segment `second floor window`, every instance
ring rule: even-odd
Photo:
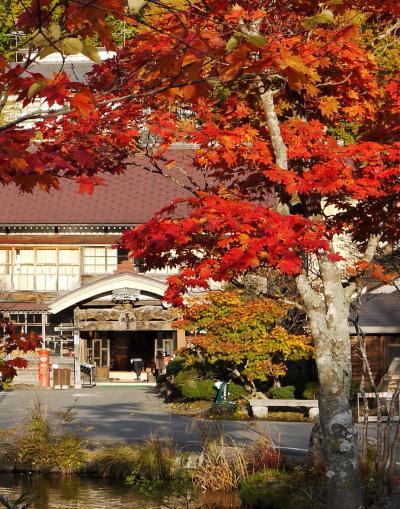
[[[22,248],[20,249],[6,249],[0,250],[0,287],[2,290],[21,291],[65,291],[75,288],[79,285],[80,277],[79,252],[78,249],[46,249]]]
[[[104,247],[85,247],[84,250],[83,269],[83,273],[87,275],[94,274],[99,274],[112,273],[116,270],[118,261],[117,258],[117,250],[112,248]]]

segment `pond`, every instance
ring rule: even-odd
[[[210,493],[200,494],[187,505],[186,497],[178,497],[168,494],[158,493],[152,496],[136,490],[122,482],[91,477],[36,475],[0,473],[0,494],[4,495],[12,501],[16,500],[21,494],[26,492],[39,494],[39,498],[31,505],[32,509],[132,509],[175,509],[182,508],[199,509],[203,508],[236,509],[240,508],[240,501],[236,493]]]

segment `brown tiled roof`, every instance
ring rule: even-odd
[[[150,173],[143,168],[145,162],[143,158],[134,160],[139,166],[131,166],[123,175],[102,175],[107,182],[107,186],[96,186],[92,196],[79,193],[77,183],[68,180],[62,181],[60,190],[53,190],[49,193],[34,189],[33,194],[20,192],[15,186],[11,185],[0,188],[0,226],[39,224],[48,225],[77,224],[126,225],[143,223],[162,207],[178,196],[183,196],[188,194],[178,185],[162,176]],[[190,168],[192,150],[172,150],[167,157],[175,160],[186,169]]]

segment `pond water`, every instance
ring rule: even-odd
[[[214,509],[239,509],[240,501],[237,494],[212,493],[198,494],[188,505],[185,497],[177,497],[167,493],[160,493],[152,496],[146,495],[119,481],[114,481],[89,477],[63,476],[52,476],[0,473],[0,493],[14,502],[22,493],[39,493],[39,498],[31,505],[32,509],[137,509],[176,509],[180,508],[201,509],[205,508]]]

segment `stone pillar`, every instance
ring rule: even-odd
[[[185,332],[183,329],[179,329],[176,331],[177,343],[177,348],[178,350],[186,346]]]
[[[81,361],[81,356],[80,339],[79,330],[74,330],[74,379],[75,383],[74,386],[77,390],[78,389],[82,388],[82,384],[80,367]]]

